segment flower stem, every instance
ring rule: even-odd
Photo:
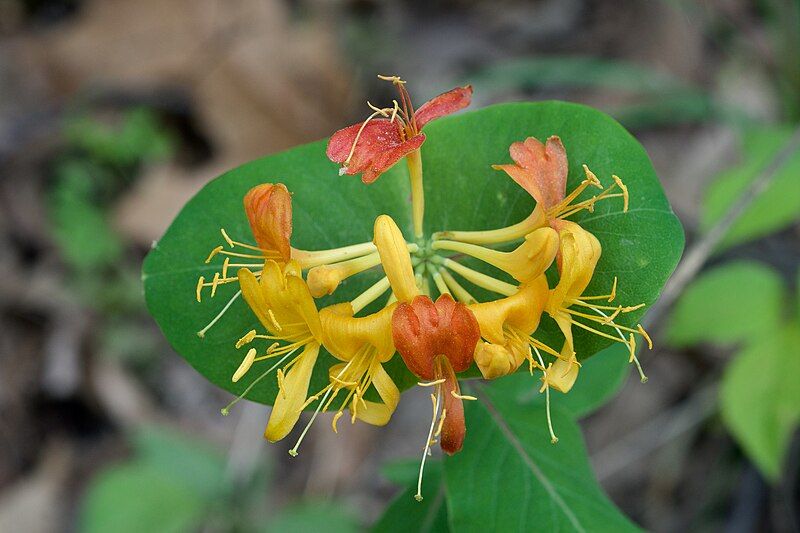
[[[423,235],[424,203],[424,193],[421,154],[419,149],[410,153],[406,156],[406,160],[409,172],[409,176],[411,188],[412,206],[412,215],[415,237],[417,240],[422,239]]]

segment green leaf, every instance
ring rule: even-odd
[[[145,531],[156,531],[165,533],[190,531],[198,523],[204,511],[205,501],[198,493],[153,466],[141,463],[133,463],[127,465],[109,468],[94,479],[87,492],[80,517],[80,530],[84,533],[103,533],[111,531],[118,533],[139,533]]]
[[[508,146],[531,135],[541,139],[554,134],[561,135],[571,162],[569,188],[575,187],[584,177],[581,164],[586,162],[607,185],[613,172],[623,178],[630,191],[630,211],[624,214],[619,199],[599,203],[594,212],[574,216],[603,243],[603,255],[587,293],[600,294],[609,291],[615,276],[619,276],[618,303],[625,305],[654,302],[679,259],[683,244],[683,230],[669,206],[648,157],[639,143],[610,117],[590,108],[561,101],[499,105],[433,122],[426,127],[427,140],[422,149],[426,195],[426,234],[445,229],[495,229],[523,219],[533,208],[533,200],[504,174],[490,169],[490,164],[509,162]],[[195,301],[195,287],[199,275],[212,276],[217,266],[202,263],[210,250],[223,242],[218,231],[224,227],[232,237],[248,241],[252,238],[242,208],[242,196],[257,183],[281,181],[294,193],[294,247],[319,249],[371,241],[374,217],[385,212],[393,216],[407,236],[411,236],[409,190],[406,166],[398,164],[372,185],[364,186],[357,178],[337,176],[337,167],[326,158],[324,140],[243,165],[211,182],[189,202],[144,262],[143,279],[148,307],[174,348],[208,379],[231,392],[240,393],[252,378],[231,384],[231,376],[245,354],[234,349],[235,340],[250,329],[260,326],[240,298],[203,340],[194,334],[208,323],[236,291],[233,285],[222,286],[214,300]],[[372,271],[346,281],[323,305],[352,298],[380,278],[380,272]],[[610,341],[578,331],[576,338],[577,351],[585,358],[608,345]],[[387,369],[402,389],[416,382],[398,357],[394,357]],[[262,381],[247,398],[271,404],[277,391],[274,378]],[[332,358],[323,352],[312,379],[311,391],[319,390],[327,381]],[[559,346],[563,339],[552,321],[546,319],[536,335]],[[623,324],[634,325],[644,311],[637,311],[622,318]]]
[[[449,532],[447,509],[445,502],[445,488],[440,461],[429,461],[425,468],[423,489],[424,499],[419,503],[414,497],[417,491],[417,478],[418,460],[415,464],[414,473],[406,489],[401,492],[390,504],[371,530],[377,533],[419,533]]]
[[[134,436],[134,445],[140,460],[158,470],[176,482],[182,483],[209,500],[223,492],[226,486],[225,477],[225,457],[220,451],[203,442],[157,426],[147,426],[138,430]]]
[[[717,176],[707,191],[701,215],[701,229],[706,232],[717,223],[778,153],[792,133],[791,128],[750,128],[743,134],[741,150],[741,161],[735,166]],[[760,194],[732,226],[720,247],[725,248],[761,237],[783,228],[800,218],[800,152],[796,152],[776,174],[768,188]]]
[[[637,102],[618,106],[609,106],[606,110],[628,128],[651,127],[669,124],[706,121],[728,111],[720,108],[712,99],[709,94],[678,79],[668,73],[628,62],[592,57],[564,56],[519,59],[500,63],[475,73],[469,80],[475,87],[477,94],[498,93],[523,90],[528,91],[547,89],[603,89],[614,93],[637,96]]]
[[[780,277],[774,270],[757,262],[739,261],[716,268],[698,277],[686,290],[677,302],[667,327],[666,338],[672,346],[684,346],[702,342],[709,342],[726,345],[769,335],[780,326],[785,287]]]
[[[354,515],[340,505],[324,502],[308,502],[284,508],[263,531],[276,533],[289,532],[312,532],[349,533],[359,531]]]
[[[553,409],[553,423],[560,440],[556,445],[551,444],[543,408],[539,406],[524,406],[506,400],[489,388],[479,390],[480,400],[467,404],[467,439],[461,452],[444,460],[450,525],[454,531],[635,531],[636,527],[608,500],[594,478],[578,426],[560,409]]]
[[[619,391],[630,372],[629,355],[628,349],[620,344],[615,344],[582,363],[578,380],[568,394],[562,394],[556,391],[551,391],[551,403],[576,419],[589,415],[608,401]],[[527,407],[535,406],[540,407],[545,404],[545,394],[539,392],[541,384],[539,371],[534,378],[528,372],[520,372],[494,381],[489,385],[498,398]]]
[[[723,420],[746,453],[767,477],[774,481],[780,478],[783,460],[792,435],[800,420],[800,382],[797,378],[800,373],[800,325],[795,323],[746,347],[728,366],[722,380],[720,399]]]
[[[92,201],[93,181],[103,172],[95,166],[75,161],[69,161],[60,166],[57,173],[57,182],[52,192],[49,204],[52,232],[64,258],[70,265],[79,270],[92,270],[118,261],[122,248],[120,240],[112,230],[103,210]]]

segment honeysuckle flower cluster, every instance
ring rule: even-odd
[[[221,284],[237,283],[239,290],[199,335],[203,336],[241,295],[262,327],[245,333],[231,344],[246,353],[231,379],[236,382],[253,372],[258,374],[224,412],[270,375],[279,389],[264,435],[270,441],[282,440],[292,431],[304,409],[314,406],[314,411],[289,454],[297,455],[301,443],[320,412],[333,411],[332,431],[344,416],[378,426],[388,423],[400,400],[400,391],[383,366],[398,353],[409,370],[420,379],[418,386],[431,388],[432,416],[422,453],[417,498],[422,499],[422,476],[426,458],[437,441],[448,455],[461,450],[466,434],[463,401],[477,399],[462,393],[458,374],[476,365],[484,379],[491,380],[516,372],[524,363],[530,375],[539,374],[539,392],[546,394],[547,422],[552,442],[557,442],[550,415],[550,389],[568,394],[577,380],[581,365],[573,338],[575,327],[626,345],[643,381],[647,380],[635,355],[637,335],[652,343],[643,328],[619,325],[615,318],[643,306],[615,305],[617,278],[606,294],[586,294],[603,250],[597,238],[569,217],[583,211],[593,211],[597,202],[617,199],[621,211],[628,211],[629,194],[622,180],[614,174],[606,188],[584,163],[584,180],[567,195],[568,157],[558,135],[541,140],[531,137],[514,142],[509,148],[511,162],[494,165],[531,195],[537,204],[529,216],[508,227],[474,231],[443,228],[427,237],[423,232],[424,203],[421,149],[425,143],[424,125],[469,105],[472,88],[455,88],[414,109],[403,80],[394,76],[381,78],[394,84],[400,96],[389,108],[370,106],[374,111],[364,122],[339,130],[331,136],[326,155],[341,166],[340,175],[360,175],[367,185],[403,158],[406,162],[412,191],[413,241],[407,238],[388,213],[376,217],[372,241],[312,252],[291,247],[293,197],[282,183],[266,183],[253,188],[242,199],[255,244],[234,240],[222,229],[223,244],[213,249],[205,261],[220,267],[211,279],[199,278],[195,295],[199,302],[207,291],[213,297]],[[355,298],[319,309],[315,300],[335,293],[344,279],[381,268],[384,276]],[[536,338],[542,314],[550,315],[563,333],[563,345],[551,347]],[[318,391],[309,388],[322,346],[338,361],[327,369],[328,383]],[[474,258],[509,274],[512,283],[464,265],[463,258]],[[496,297],[481,301],[469,289],[475,286]],[[550,283],[545,272],[555,268],[558,282]],[[364,313],[373,302],[381,302],[377,312]],[[585,190],[598,190],[586,199]]]

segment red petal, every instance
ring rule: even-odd
[[[403,157],[414,150],[419,149],[425,139],[425,135],[421,134],[403,142],[397,123],[393,123],[386,119],[373,119],[361,130],[363,124],[356,124],[338,131],[331,136],[326,152],[329,160],[343,165],[350,158],[344,169],[346,174],[351,175],[362,173],[362,182],[371,183]]]
[[[523,142],[516,142],[511,145],[509,151],[512,158],[516,164],[512,165],[495,165],[495,168],[506,171],[510,177],[528,192],[544,209],[548,209],[563,200],[565,196],[568,167],[568,162],[564,146],[558,136],[551,136],[544,144],[534,137],[529,137]]]
[[[453,113],[466,107],[470,104],[473,90],[469,84],[468,86],[456,88],[435,97],[424,104],[415,112],[414,117],[416,122],[417,128],[421,129],[426,124],[431,121]]]
[[[392,319],[392,329],[395,346],[409,369],[414,373],[424,379],[436,379],[434,365],[435,356],[444,355],[457,373],[469,368],[473,360],[474,349],[480,338],[480,330],[476,319],[471,311],[462,303],[457,303],[448,295],[441,295],[434,304],[428,296],[418,296],[410,303],[402,303],[397,306]]]
[[[290,240],[292,229],[292,214],[291,195],[284,184],[260,184],[252,189],[244,196],[244,208],[250,224],[254,237],[260,248],[279,252],[284,261],[289,261],[291,255]]]
[[[440,437],[440,445],[443,451],[450,455],[454,454],[462,449],[466,431],[463,401],[459,398],[455,397],[452,393],[460,394],[460,389],[452,368],[445,362],[445,383],[442,383],[443,403],[446,414],[442,427],[442,431]]]

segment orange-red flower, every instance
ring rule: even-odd
[[[459,87],[440,95],[425,103],[415,113],[403,81],[395,77],[387,79],[394,82],[400,94],[401,103],[396,103],[395,108],[387,108],[378,110],[364,122],[353,125],[335,132],[331,137],[327,149],[327,155],[330,160],[342,165],[340,173],[349,175],[362,174],[362,181],[367,184],[373,182],[384,172],[405,156],[419,149],[425,140],[425,134],[420,132],[424,126],[431,121],[446,115],[451,114],[469,105],[472,93],[471,86]]]
[[[412,372],[423,379],[438,383],[436,404],[443,400],[443,413],[441,417],[441,448],[449,454],[453,454],[461,449],[466,431],[462,398],[455,373],[467,370],[472,363],[474,350],[480,338],[480,330],[476,318],[463,303],[456,303],[449,294],[443,294],[434,303],[428,296],[417,296],[409,303],[399,303],[392,317],[392,333],[396,349]]]

